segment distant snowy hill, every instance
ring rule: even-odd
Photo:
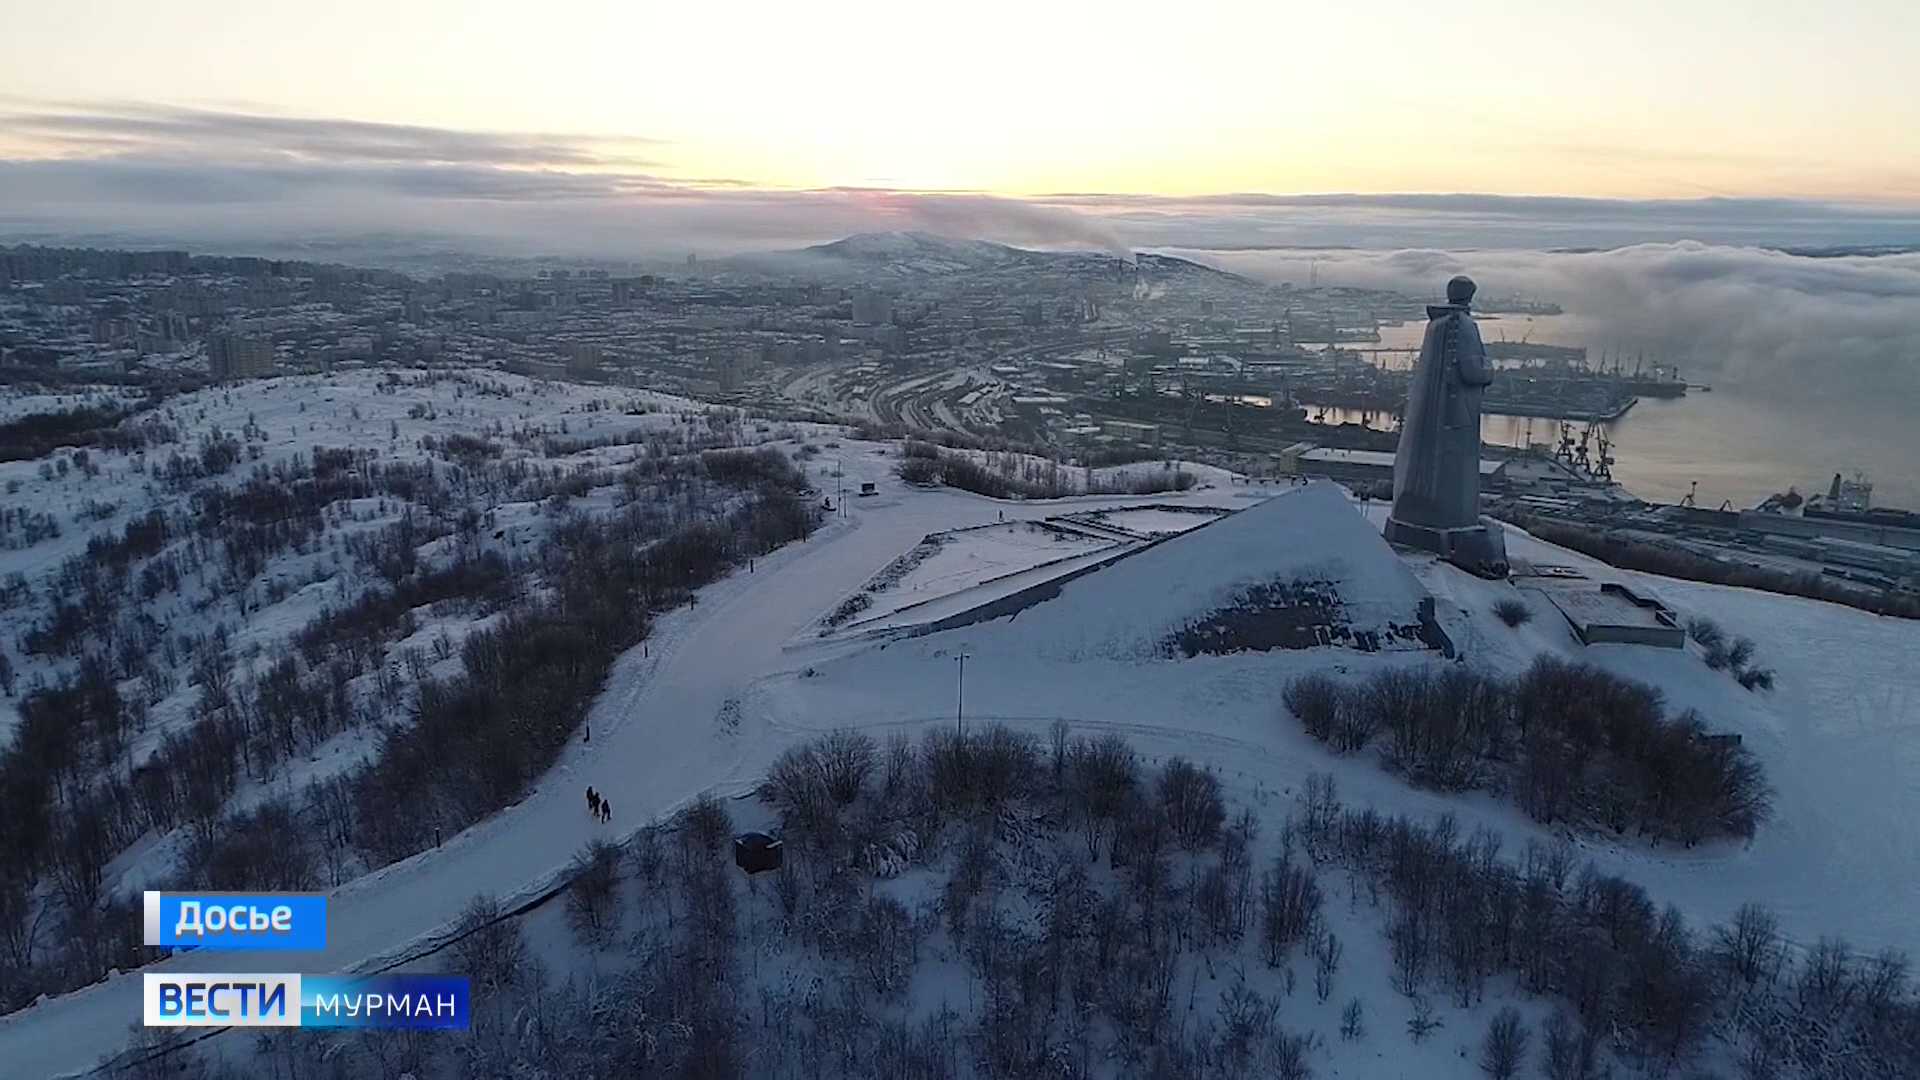
[[[1027,263],[1042,253],[1026,251],[998,243],[945,237],[916,231],[867,233],[857,234],[838,241],[806,248],[794,254],[866,266],[892,273],[921,274],[960,273]]]
[[[1031,250],[988,241],[961,239],[914,231],[865,233],[795,251],[748,254],[720,261],[721,266],[742,271],[813,276],[836,280],[906,279],[976,275],[993,276],[1044,274],[1109,281],[1143,273],[1158,279],[1187,275],[1222,284],[1242,284],[1253,290],[1261,287],[1249,280],[1181,258],[1154,254],[1124,256],[1110,252]]]

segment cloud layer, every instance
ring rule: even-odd
[[[1688,242],[1645,244],[1598,252],[1494,250],[1447,252],[1433,249],[1183,252],[1263,280],[1305,282],[1312,271],[1322,284],[1361,285],[1431,295],[1456,272],[1473,275],[1486,296],[1518,294],[1562,303],[1571,334],[1595,350],[1639,352],[1680,364],[1687,375],[1751,395],[1825,402],[1920,402],[1920,253],[1818,258],[1765,249]]]
[[[192,158],[230,163],[275,160],[338,164],[355,163],[453,164],[501,167],[633,167],[654,164],[646,153],[660,144],[645,138],[543,133],[477,132],[427,126],[201,109],[156,104],[126,103],[113,106],[33,105],[0,114],[0,129],[22,142],[42,144],[63,156]]]
[[[874,189],[779,190],[731,179],[690,179],[674,172],[672,143],[627,136],[465,131],[426,126],[139,104],[104,106],[0,101],[0,231],[11,233],[109,232],[173,243],[252,247],[386,236],[398,241],[482,247],[505,254],[556,253],[613,257],[698,251],[718,253],[825,241],[866,229],[911,228],[1024,244],[1248,250],[1283,247],[1590,248],[1679,241],[1762,246],[1920,244],[1920,206],[1874,207],[1788,199],[1627,200],[1470,194],[1231,194],[1185,197],[1074,192],[1017,199],[971,192],[908,192]]]

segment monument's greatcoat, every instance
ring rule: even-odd
[[[1394,469],[1394,517],[1408,524],[1437,529],[1474,527],[1479,517],[1480,414],[1483,390],[1493,378],[1479,332],[1464,304],[1431,305],[1420,357],[1411,380]]]
[[[1421,353],[1412,376],[1395,460],[1392,510],[1383,532],[1393,542],[1433,551],[1475,573],[1502,578],[1507,572],[1504,538],[1498,524],[1479,515],[1480,415],[1483,391],[1493,378],[1480,335],[1468,309],[1476,287],[1470,279],[1458,276],[1447,284],[1448,303],[1430,306]]]

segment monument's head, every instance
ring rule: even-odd
[[[1468,305],[1476,292],[1477,287],[1470,277],[1462,275],[1452,278],[1447,284],[1446,291],[1447,299],[1450,304],[1463,307]]]

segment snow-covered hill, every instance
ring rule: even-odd
[[[1527,1037],[1519,1076],[1598,1076],[1545,1070],[1549,1045],[1579,1057],[1583,1010],[1596,1019],[1588,1046],[1611,1075],[1739,1075],[1754,1053],[1773,1053],[1774,1076],[1901,1076],[1898,1058],[1873,1056],[1840,1014],[1820,1020],[1795,1003],[1814,938],[1836,933],[1862,951],[1901,942],[1915,931],[1911,912],[1885,903],[1884,889],[1913,868],[1878,841],[1912,793],[1861,770],[1855,791],[1833,799],[1847,820],[1825,815],[1834,777],[1796,768],[1797,714],[1814,696],[1853,702],[1873,728],[1902,722],[1905,708],[1830,680],[1842,665],[1824,646],[1789,656],[1796,635],[1878,651],[1914,638],[1913,626],[1769,594],[1641,581],[1689,614],[1708,614],[1752,632],[1764,659],[1779,664],[1782,686],[1772,695],[1749,693],[1693,653],[1578,644],[1549,611],[1507,627],[1490,610],[1517,591],[1387,551],[1359,513],[1332,487],[1291,491],[1064,584],[1048,599],[973,625],[900,641],[790,642],[786,669],[720,696],[712,734],[685,733],[683,761],[727,772],[720,790],[744,794],[781,754],[826,737],[804,776],[847,750],[847,730],[873,739],[866,791],[824,842],[757,803],[730,806],[734,827],[785,827],[792,877],[748,883],[720,859],[692,862],[669,881],[649,851],[684,851],[675,831],[638,838],[614,882],[611,926],[582,923],[586,889],[515,924],[553,976],[502,991],[513,1009],[568,1010],[567,973],[590,970],[628,1006],[577,1022],[552,1039],[488,1029],[488,1067],[591,1069],[637,1038],[667,1060],[729,1042],[751,1056],[743,1075],[1342,1076],[1348,1080],[1482,1077],[1486,1031],[1510,1006]],[[1339,756],[1303,736],[1280,704],[1281,690],[1303,672],[1352,674],[1436,663],[1432,653],[1321,647],[1171,657],[1155,647],[1252,584],[1294,577],[1337,582],[1389,623],[1428,592],[1468,665],[1515,673],[1539,654],[1597,664],[1659,688],[1745,737],[1782,789],[1781,813],[1751,846],[1651,848],[1634,839],[1563,833],[1485,795],[1452,795],[1412,787],[1368,757]],[[1437,941],[1458,924],[1424,921],[1407,930],[1408,890],[1435,896],[1460,888],[1460,867],[1539,879],[1543,895],[1576,922],[1557,931],[1524,921],[1484,941],[1485,956]],[[1192,849],[1171,842],[1157,876],[1144,869],[1137,813],[1152,814],[1165,798],[1166,770],[1176,757],[1209,769],[1224,796],[1225,820],[1250,839]],[[988,755],[1024,737],[1034,755],[1025,795],[1016,793],[976,833],[964,813],[926,816],[915,783],[950,784],[955,732],[964,732]],[[1717,934],[1747,902],[1773,909],[1791,946],[1774,984],[1715,984],[1700,1013],[1661,1013],[1697,971],[1723,971],[1730,954]],[[1087,780],[1122,743],[1134,754],[1136,801],[1110,819],[1086,816]],[[1547,974],[1607,988],[1604,1000],[1529,989],[1500,958],[1503,949],[1534,957]],[[883,520],[943,521],[949,492],[906,493],[846,537],[867,540]],[[1275,946],[1271,892],[1286,882],[1316,881],[1299,936]],[[710,977],[660,965],[699,942],[738,940],[737,966]],[[1416,828],[1370,860],[1342,852],[1362,830],[1405,816]],[[1610,954],[1591,935],[1625,940],[1660,928],[1660,905],[1675,904],[1680,935]],[[674,912],[712,911],[712,889],[728,890],[726,930],[697,934]],[[1396,862],[1452,849],[1460,862],[1427,865],[1420,886],[1393,878]],[[1554,550],[1514,536],[1515,549],[1541,563],[1570,562]],[[683,1013],[698,987],[739,1004]],[[1687,1032],[1672,1058],[1660,1048],[1673,1015]],[[772,583],[759,583],[755,625],[778,603]],[[1873,961],[1850,960],[1841,982],[1873,979]],[[474,1068],[467,1046],[437,1060],[436,1068]],[[452,952],[419,965],[434,971],[474,960]],[[1829,1043],[1807,1042],[1811,1024],[1836,1024]],[[338,1047],[345,1061],[375,1054],[370,1044]],[[690,1024],[682,1042],[645,1034]],[[1886,991],[1913,1016],[1911,991]]]
[[[46,451],[35,427],[0,461],[0,606],[8,632],[0,647],[0,932],[12,945],[0,964],[0,1012],[151,959],[129,914],[140,889],[167,886],[329,888],[412,853],[513,799],[566,740],[599,683],[594,650],[618,652],[646,637],[648,610],[683,602],[687,590],[805,531],[813,511],[794,464],[813,429],[749,421],[740,413],[641,391],[544,382],[486,370],[363,371],[262,380],[152,399],[22,394],[0,402],[0,414],[61,428],[79,407],[113,413],[62,435],[88,444]],[[536,731],[509,714],[496,747],[460,696],[507,701],[512,687],[484,687],[485,671],[514,672],[512,686],[539,686],[528,638],[582,632],[602,618],[611,637],[566,643]],[[491,796],[459,795],[454,746],[460,742],[497,777]]]
[[[800,427],[789,431],[654,398],[629,415],[624,393],[476,376],[388,388],[372,373],[351,384],[282,380],[170,402],[168,423],[232,425],[242,455],[289,462],[323,425],[466,487],[496,515],[463,542],[506,552],[518,536],[544,544],[576,509],[595,519],[616,512],[656,436],[681,452],[707,438],[778,444],[821,490],[871,479],[876,496],[850,499],[826,528],[700,590],[698,603],[658,614],[647,646],[620,654],[588,717],[593,739],[568,741],[522,799],[433,847],[335,890],[327,952],[307,969],[362,970],[410,958],[441,971],[464,903],[486,892],[510,908],[569,881],[572,855],[593,838],[625,837],[711,791],[744,796],[788,750],[839,729],[926,738],[996,726],[1048,746],[1058,724],[1074,740],[1121,736],[1154,771],[1176,755],[1213,771],[1231,805],[1253,812],[1256,873],[1311,843],[1324,900],[1319,928],[1345,943],[1333,993],[1321,1000],[1305,944],[1274,965],[1254,946],[1180,943],[1168,993],[1183,1044],[1220,1034],[1236,986],[1258,995],[1289,1033],[1318,1036],[1304,1051],[1314,1075],[1377,1080],[1476,1076],[1481,1035],[1496,1008],[1513,1002],[1534,1031],[1569,1000],[1536,998],[1500,968],[1458,998],[1431,973],[1411,995],[1397,986],[1396,900],[1371,863],[1344,862],[1324,835],[1326,776],[1346,809],[1441,823],[1517,874],[1540,852],[1568,852],[1567,897],[1598,897],[1616,877],[1675,909],[1690,943],[1704,950],[1747,902],[1773,909],[1795,960],[1827,934],[1863,953],[1920,941],[1920,846],[1902,822],[1920,819],[1920,672],[1920,626],[1788,597],[1620,574],[1514,534],[1514,554],[1636,584],[1750,638],[1779,677],[1774,691],[1749,692],[1690,652],[1579,644],[1547,609],[1517,627],[1493,617],[1493,603],[1525,594],[1389,550],[1339,490],[1320,484],[1263,501],[1242,484],[1153,496],[1167,505],[1240,509],[1066,583],[1034,603],[957,628],[899,640],[820,638],[819,621],[930,533],[1139,505],[1139,496],[1014,503],[904,485],[891,475],[901,451]],[[1372,650],[1326,645],[1187,652],[1166,644],[1229,609],[1272,609],[1253,590],[1300,581],[1332,586],[1315,612],[1375,632],[1406,623],[1430,594],[1439,624],[1472,669],[1512,676],[1542,654],[1580,660],[1649,684],[1744,740],[1777,790],[1776,813],[1751,844],[1675,849],[1539,825],[1494,793],[1452,794],[1413,787],[1368,755],[1339,756],[1306,736],[1280,702],[1288,682],[1311,671],[1347,676],[1446,663],[1411,640]],[[827,981],[869,932],[808,922],[837,905],[783,909],[781,886],[697,872],[674,879],[687,893],[663,916],[637,847],[621,878],[644,883],[626,931],[650,928],[637,952],[659,965],[686,954],[664,948],[723,879],[753,948],[708,1015],[736,1007],[749,1028],[862,1007]],[[960,828],[849,880],[856,900],[894,898],[914,921],[924,967],[900,997],[845,1020],[877,1046],[896,1020],[916,1039],[951,1005],[947,1043],[973,1051],[1000,1037],[982,973],[1003,970],[941,925],[950,883],[973,856]],[[243,581],[192,569],[153,599],[204,637],[225,618],[237,677],[251,678],[313,614],[378,578],[342,540],[277,554]],[[1086,841],[1077,810],[1038,797],[978,823],[1003,843],[990,858],[1006,904],[1002,955],[1042,955],[1045,878]],[[137,980],[122,975],[0,1018],[0,1059],[30,1078],[81,1071],[137,1005]],[[88,545],[68,529],[105,533],[49,494],[94,483],[131,506],[187,515],[194,501],[152,478],[152,450],[144,480],[116,456],[96,476],[40,477],[37,464],[6,467],[64,527],[57,550],[4,552],[40,584]],[[632,966],[618,935],[581,944],[554,907],[525,920],[547,964],[586,983]],[[1116,915],[1142,926],[1138,895],[1195,908],[1214,854],[1182,854],[1164,893],[1130,893],[1140,872],[1117,865],[1098,827],[1090,870],[1100,887],[1130,895]],[[484,611],[420,606],[415,636],[381,644],[439,665],[431,638],[487,625]],[[329,531],[392,528],[401,514],[398,494],[362,496],[324,518]],[[1089,1025],[1086,1044],[1104,1055],[1076,1076],[1134,1075],[1149,1068]],[[1704,1041],[1685,1062],[1731,1076],[1746,1044]],[[250,786],[294,785],[314,764],[305,750]],[[478,430],[523,477],[470,446],[464,461],[444,440]],[[589,825],[579,794],[590,783],[613,800],[614,821]],[[1348,999],[1363,998],[1367,1037],[1339,1035]],[[463,544],[457,528],[414,549],[431,563]],[[180,723],[167,699],[193,685],[184,679],[155,702],[149,725]],[[1074,1040],[1049,1028],[1032,1061],[1073,1061],[1050,1050]],[[644,980],[607,997],[663,1006]],[[1442,1027],[1413,1038],[1424,997]],[[295,588],[277,597],[264,586],[282,563]],[[53,599],[36,583],[30,616],[44,621]],[[1107,981],[1147,981],[1147,971],[1108,966]],[[270,970],[283,960],[238,957],[236,970]],[[1647,1036],[1610,1032],[1607,1047],[1643,1044]],[[378,702],[380,674],[355,685]],[[440,1057],[435,1076],[471,1062]]]
[[[969,277],[986,280],[1024,275],[1050,275],[1089,282],[1130,280],[1137,275],[1164,281],[1186,278],[1259,290],[1264,288],[1249,280],[1175,256],[1145,253],[1121,255],[1107,252],[1034,250],[986,241],[961,239],[918,232],[861,233],[833,242],[797,250],[736,256],[721,261],[721,266],[746,271],[795,274],[838,280],[902,280]]]

